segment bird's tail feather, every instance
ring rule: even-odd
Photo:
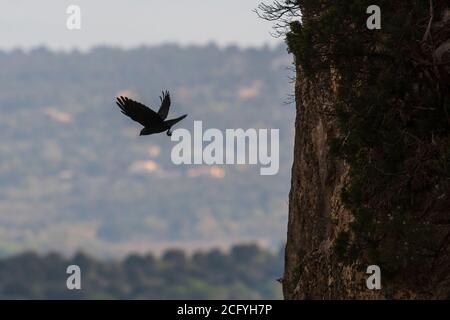
[[[187,117],[187,114],[184,115],[174,119],[166,120],[165,123],[167,126],[171,127],[180,121]]]

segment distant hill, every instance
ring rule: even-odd
[[[30,248],[42,252],[52,250],[67,253],[80,249],[100,255],[121,255],[131,251],[159,250],[174,245],[189,248],[231,244],[238,241],[255,240],[277,247],[285,238],[295,107],[285,104],[293,90],[289,77],[290,58],[284,48],[240,49],[236,47],[219,48],[213,45],[201,47],[166,46],[128,50],[100,47],[87,53],[73,52],[52,52],[41,47],[27,53],[19,50],[0,53],[0,126],[1,130],[0,159],[0,254],[6,255]],[[159,102],[158,96],[163,89],[170,89],[173,100],[171,115],[190,114],[178,127],[192,129],[194,120],[203,120],[204,127],[227,128],[280,128],[280,170],[277,176],[260,176],[258,167],[238,166],[220,166],[213,169],[200,166],[174,166],[169,159],[173,144],[165,134],[138,138],[139,126],[121,115],[114,103],[115,95],[128,95],[155,107]]]

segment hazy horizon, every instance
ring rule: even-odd
[[[282,42],[275,44],[264,44],[244,46],[242,45],[231,43],[222,45],[212,41],[205,43],[198,43],[186,44],[174,42],[166,42],[151,44],[145,44],[130,46],[122,46],[111,44],[98,44],[84,49],[75,47],[71,48],[56,48],[43,44],[39,44],[28,47],[23,47],[19,46],[8,48],[2,48],[0,45],[0,52],[8,54],[17,51],[28,53],[39,50],[46,50],[52,53],[63,53],[70,54],[75,52],[79,52],[83,54],[88,54],[97,49],[102,48],[117,50],[130,51],[142,49],[154,49],[166,47],[172,47],[182,49],[198,48],[200,49],[210,47],[214,47],[220,50],[226,50],[232,48],[236,48],[239,50],[263,50],[265,49],[273,51],[277,50],[280,48],[285,48],[285,44]]]
[[[27,50],[44,46],[55,51],[71,51],[75,49],[85,51],[98,46],[120,47],[125,49],[143,46],[158,46],[166,44],[178,44],[184,46],[202,46],[213,42],[220,47],[235,45],[243,48],[268,46],[273,47],[282,43],[281,39],[274,38],[271,34],[272,23],[259,19],[253,11],[262,0],[234,0],[215,2],[204,0],[198,0],[188,3],[178,0],[169,2],[158,0],[149,1],[131,0],[124,7],[123,2],[116,0],[98,0],[94,2],[83,0],[44,0],[37,2],[26,0],[8,0],[2,3],[2,11],[9,14],[0,14],[0,35],[2,39],[0,50],[5,51],[17,49]],[[67,30],[66,23],[68,16],[66,10],[69,5],[78,5],[81,9],[81,30]]]

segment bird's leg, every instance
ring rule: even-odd
[[[168,137],[169,136],[172,136],[172,133],[169,128],[166,133]]]

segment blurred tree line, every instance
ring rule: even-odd
[[[82,253],[77,253],[71,258],[65,258],[59,254],[51,253],[43,256],[30,252],[0,260],[0,299],[7,299],[281,299],[281,286],[276,280],[282,272],[282,250],[275,254],[254,244],[234,245],[227,253],[215,249],[205,252],[198,251],[190,255],[181,250],[175,249],[168,250],[158,257],[152,254],[140,255],[133,254],[120,261],[114,260],[99,260]],[[68,265],[78,265],[81,269],[81,290],[67,290],[66,281],[69,276],[66,272]]]

